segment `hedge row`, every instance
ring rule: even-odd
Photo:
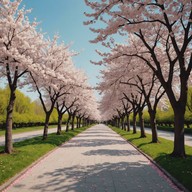
[[[31,122],[29,123],[13,123],[13,129],[21,128],[26,127],[31,127],[42,126],[45,124],[42,122],[33,122],[35,123]],[[5,130],[6,125],[5,124],[5,123],[1,124],[0,125],[0,130]],[[49,123],[49,125],[54,125],[58,124],[55,122],[51,122],[53,123]],[[63,122],[64,125],[66,122]]]

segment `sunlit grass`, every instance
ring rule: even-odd
[[[117,128],[112,127],[112,131],[113,130],[119,134],[124,138],[129,141],[136,146],[145,153],[151,157],[162,167],[167,171],[181,183],[187,188],[191,191],[192,191],[192,147],[186,146],[186,150],[187,156],[186,158],[174,158],[170,156],[171,153],[173,149],[173,142],[162,138],[159,138],[160,143],[151,143],[151,135],[149,134],[148,133],[146,138],[140,138],[140,134],[139,132],[136,134],[132,134],[132,132],[127,132]]]

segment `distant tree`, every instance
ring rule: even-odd
[[[76,71],[71,59],[71,57],[75,54],[69,51],[69,46],[64,45],[64,43],[58,44],[58,36],[54,36],[53,40],[48,40],[46,45],[40,52],[43,59],[40,59],[43,67],[39,70],[44,71],[44,76],[39,75],[39,73],[35,73],[31,74],[33,81],[32,87],[38,92],[40,100],[44,110],[45,114],[45,119],[43,135],[43,140],[47,139],[48,133],[48,129],[50,117],[52,113],[58,99],[64,95],[68,94],[69,89],[69,85],[78,84],[75,77],[75,73]]]

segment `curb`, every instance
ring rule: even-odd
[[[90,127],[80,133],[73,137],[67,141],[66,141],[60,145],[56,147],[38,159],[30,165],[29,166],[25,168],[14,176],[9,179],[3,184],[0,187],[0,192],[5,192],[20,179],[24,176],[32,169],[42,161],[45,159],[51,154],[55,151],[60,147],[70,141],[74,138],[76,137],[83,132],[87,130],[92,127]]]
[[[180,182],[169,173],[156,162],[148,155],[146,154],[142,151],[129,141],[127,140],[122,136],[110,128],[112,131],[116,133],[124,140],[129,144],[132,146],[139,152],[143,155],[155,166],[171,181],[180,191],[185,192],[191,192],[183,186]]]

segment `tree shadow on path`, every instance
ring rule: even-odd
[[[140,155],[140,153],[138,151],[134,150],[120,150],[104,149],[100,149],[96,150],[92,150],[84,153],[82,154],[89,156],[95,155],[110,156],[123,156],[127,157],[131,155]]]
[[[107,163],[85,166],[78,165],[66,168],[56,169],[51,172],[47,172],[37,178],[38,183],[31,186],[29,190],[32,191],[45,192],[45,191],[74,192],[123,192],[142,191],[170,192],[175,190],[168,185],[163,178],[159,177],[156,171],[149,166],[145,161],[139,161],[137,162],[131,162]],[[21,189],[25,188],[25,183],[20,185],[15,185],[15,189]]]

